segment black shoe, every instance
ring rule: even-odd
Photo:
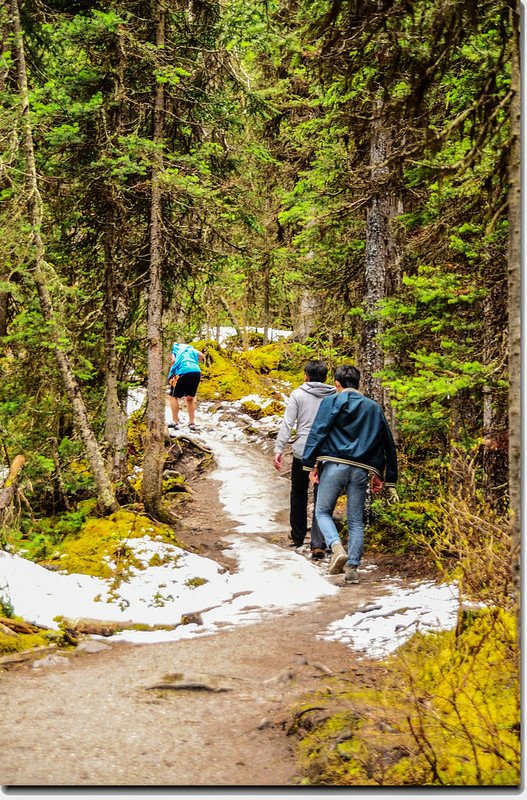
[[[199,430],[198,426],[193,423],[188,425],[189,430],[195,432],[199,432]]]
[[[311,551],[311,558],[314,560],[320,560],[324,559],[326,554],[324,549],[317,548],[313,548]]]
[[[172,429],[176,430],[179,428],[179,424],[178,423],[170,422],[167,427]]]

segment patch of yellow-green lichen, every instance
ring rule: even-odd
[[[439,785],[482,786],[517,785],[520,777],[519,676],[514,617],[501,609],[482,610],[470,619],[460,634],[452,631],[414,637],[378,669],[374,665],[375,688],[361,686],[352,676],[330,692],[320,692],[309,698],[297,712],[295,733],[301,736],[298,752],[304,774],[303,783],[314,785]],[[309,719],[309,709],[318,706],[324,709],[313,713],[318,714]]]
[[[57,641],[57,631],[43,630],[33,633],[22,633],[11,635],[5,634],[0,632],[0,654],[6,655],[32,649],[39,647],[48,646],[52,643]]]
[[[195,577],[189,579],[185,581],[185,585],[188,587],[193,588],[198,587],[207,583],[208,583],[208,580],[200,577]]]
[[[128,544],[133,539],[146,537],[159,540],[178,546],[182,546],[169,526],[155,523],[146,516],[121,509],[107,517],[89,518],[84,525],[79,534],[67,538],[57,547],[54,560],[61,570],[72,573],[87,574],[104,578],[114,577],[116,573],[132,565],[141,566]]]
[[[200,398],[212,400],[217,399],[237,400],[248,394],[258,391],[259,384],[256,373],[246,364],[241,362],[238,354],[228,353],[208,344],[207,349],[207,363],[202,368],[202,379],[198,392]]]

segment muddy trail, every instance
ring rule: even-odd
[[[374,684],[377,665],[341,642],[323,640],[317,637],[332,621],[375,600],[383,591],[383,583],[396,567],[405,581],[404,566],[412,578],[412,565],[365,556],[360,585],[345,586],[341,575],[329,579],[339,589],[334,595],[233,628],[219,624],[214,634],[179,641],[141,644],[91,639],[67,657],[35,670],[29,663],[0,673],[1,716],[0,729],[2,739],[0,781],[3,786],[195,786],[218,787],[255,786],[296,786],[302,778],[295,753],[296,739],[289,732],[295,704],[325,682],[330,675],[353,672],[359,681]],[[193,483],[193,498],[185,510],[183,538],[195,551],[218,561],[232,572],[238,567],[226,548],[226,537],[262,537],[288,555],[288,475],[278,476],[272,466],[272,456],[254,445],[241,442],[225,444],[210,430],[218,467]],[[246,495],[244,484],[254,488],[251,504],[238,503],[237,516],[230,513],[229,494],[241,501]],[[308,552],[298,554],[308,561]]]

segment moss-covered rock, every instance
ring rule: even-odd
[[[57,547],[54,556],[54,562],[67,572],[86,574],[106,578],[115,576],[116,567],[122,569],[133,564],[140,567],[127,543],[132,539],[146,536],[158,538],[173,545],[182,546],[169,526],[155,523],[146,516],[121,509],[108,517],[88,519],[77,537],[69,537]]]

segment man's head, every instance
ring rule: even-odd
[[[360,371],[353,365],[348,364],[340,366],[336,369],[334,374],[335,382],[338,382],[343,389],[348,388],[358,389],[360,379]]]
[[[325,382],[327,377],[328,369],[327,365],[323,361],[317,360],[309,360],[304,368],[304,371],[308,382]]]

